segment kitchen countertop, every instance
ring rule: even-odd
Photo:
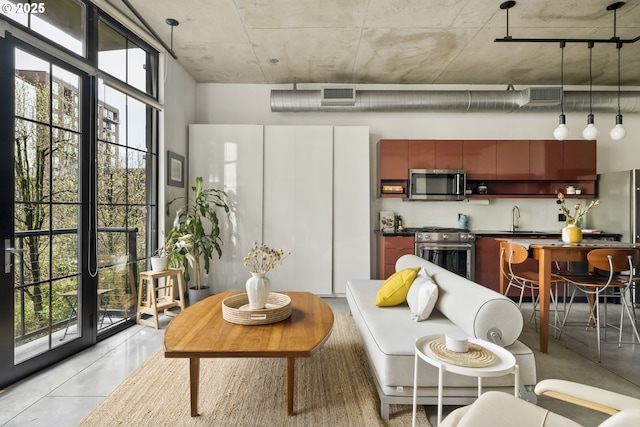
[[[525,230],[517,230],[514,232],[507,230],[470,230],[469,232],[476,235],[476,237],[495,237],[506,236],[529,237],[533,236],[542,237],[560,237],[561,233],[561,230],[535,230],[531,231]],[[617,240],[621,240],[622,234],[602,232],[593,232],[583,231],[583,236],[588,237],[613,238]],[[383,232],[376,230],[376,233],[385,236],[394,237],[392,236],[401,237],[414,236],[415,231]]]

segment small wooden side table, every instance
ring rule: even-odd
[[[179,306],[182,312],[185,308],[184,303],[184,285],[182,273],[179,268],[174,268],[163,271],[146,271],[140,273],[138,296],[137,316],[136,320],[138,324],[142,324],[154,327],[159,330],[158,312],[164,310],[164,315],[175,317],[177,314],[168,309]],[[179,292],[181,297],[178,301],[174,297],[174,286],[177,279]],[[149,314],[153,316],[153,321],[142,318],[142,314]],[[143,298],[144,294],[145,280],[147,283],[146,299]],[[166,278],[164,285],[160,285],[158,279]],[[158,295],[158,291],[163,291],[163,295]]]

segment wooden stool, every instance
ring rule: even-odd
[[[164,310],[164,315],[175,317],[177,314],[168,309],[179,306],[182,312],[185,308],[184,303],[184,288],[182,271],[178,268],[163,271],[149,271],[141,272],[139,276],[140,277],[138,293],[137,323],[152,326],[159,330],[158,312]],[[174,289],[175,279],[178,283],[178,287],[181,298],[178,300],[174,300]],[[142,319],[142,314],[149,314],[154,317],[154,321]],[[147,297],[145,301],[143,298],[145,281],[148,281],[147,288]],[[158,278],[166,278],[165,284],[161,286],[158,285]],[[161,290],[165,291],[163,295],[159,296],[156,294]]]

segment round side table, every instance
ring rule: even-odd
[[[437,423],[440,424],[442,417],[443,383],[443,376],[445,371],[467,376],[474,376],[478,378],[478,397],[482,392],[482,377],[496,377],[505,375],[510,373],[514,374],[514,395],[519,398],[519,368],[513,355],[507,350],[502,347],[490,342],[484,340],[473,338],[468,338],[469,342],[481,346],[490,351],[496,356],[496,360],[492,365],[485,367],[471,367],[458,365],[441,360],[430,354],[427,350],[430,342],[436,340],[446,338],[443,334],[420,337],[416,339],[415,348],[414,382],[413,387],[413,403],[412,426],[415,427],[416,419],[417,397],[417,386],[419,359],[421,359],[438,369],[438,406]]]

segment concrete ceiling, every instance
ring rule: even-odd
[[[173,47],[179,62],[197,82],[278,84],[284,83],[397,84],[470,84],[559,85],[561,50],[558,43],[495,43],[494,39],[506,36],[506,11],[500,9],[500,0],[128,0],[166,44],[170,45],[170,28],[164,20],[172,17],[180,22],[174,29]],[[509,35],[515,38],[567,38],[610,39],[614,34],[614,12],[605,10],[614,0],[519,0],[509,12]],[[589,50],[586,43],[568,43],[565,52],[565,85],[589,85]],[[615,44],[596,44],[593,50],[593,85],[617,85],[617,57]],[[617,11],[617,35],[624,40],[640,37],[640,0],[630,0]],[[640,86],[640,41],[621,48],[621,79],[624,86]],[[122,0],[107,1],[137,21]]]

